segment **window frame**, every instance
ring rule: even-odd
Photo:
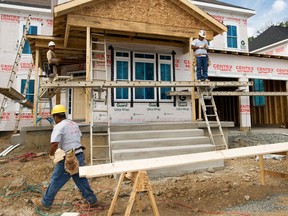
[[[228,47],[228,32],[224,32],[225,47],[226,49],[235,50],[240,50],[240,29],[239,31],[240,25],[238,23],[232,22],[225,22],[225,24],[227,27],[228,30],[228,26],[234,26],[236,27],[237,39],[237,46],[236,48],[232,47]]]
[[[158,54],[158,73],[159,81],[162,81],[161,76],[161,64],[169,64],[170,66],[170,77],[171,77],[170,81],[172,81],[173,77],[173,58],[172,60],[173,56],[170,54]],[[158,86],[159,92],[159,101],[162,102],[172,102],[173,100],[173,99],[170,95],[170,99],[162,99],[161,96],[161,89],[163,88],[159,87]],[[169,56],[170,58],[170,60],[165,60],[161,59],[161,56]],[[166,87],[171,89],[169,90],[172,91],[172,87]]]
[[[142,52],[133,52],[133,81],[143,81],[145,80],[140,80],[136,79],[136,64],[137,62],[144,63],[153,63],[154,67],[154,79],[152,80],[147,80],[150,81],[156,81],[156,77],[157,73],[156,68],[156,53]],[[133,88],[134,95],[133,93],[133,100],[136,102],[156,102],[157,100],[157,92],[155,87],[142,87],[145,88],[153,88],[154,94],[154,99],[137,99],[136,96],[136,90],[137,89]],[[153,59],[147,58],[143,58],[135,57],[136,54],[142,54],[149,55],[153,55],[154,57]]]
[[[114,80],[117,81],[130,81],[131,79],[131,61],[130,52],[128,51],[119,50],[115,50],[114,59]],[[127,80],[121,79],[117,79],[117,61],[127,61],[128,63],[128,76]],[[120,88],[114,88],[114,98],[113,98],[115,102],[127,102],[131,101],[131,94],[130,89],[132,88],[128,88],[128,98],[126,99],[121,99],[117,98],[117,89],[122,89]],[[127,53],[128,55],[128,57],[117,56],[117,52],[118,54],[119,52],[123,53]]]

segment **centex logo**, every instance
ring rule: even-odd
[[[238,72],[252,73],[254,71],[254,67],[248,66],[236,66],[237,73]]]

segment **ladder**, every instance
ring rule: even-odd
[[[227,143],[223,132],[219,118],[217,112],[216,104],[212,95],[213,87],[199,87],[196,89],[198,89],[200,97],[200,101],[204,117],[209,135],[210,139],[216,150],[219,150],[228,149]],[[211,127],[216,131],[213,134]]]
[[[94,165],[107,163],[111,163],[110,130],[110,119],[108,111],[109,110],[108,101],[108,88],[103,87],[91,88],[90,105],[90,159],[91,165]],[[91,68],[92,72],[90,77],[91,81],[108,81],[107,64],[107,60],[106,49],[107,51],[106,41],[103,35],[95,34],[91,33]],[[102,116],[107,124],[107,129],[104,133],[94,132],[94,126],[100,125],[100,120],[103,120]],[[100,142],[101,137],[107,137],[107,143]]]
[[[28,71],[27,77],[24,88],[23,92],[23,96],[26,98],[27,91],[29,87],[29,84],[31,77],[33,65],[33,59],[30,64],[30,67]],[[21,118],[22,111],[23,111],[24,106],[21,102],[19,112],[17,117],[16,120],[14,128],[14,134],[16,134],[17,133]]]
[[[27,35],[28,35],[31,22],[31,15],[29,15],[26,22],[22,37],[19,44],[16,56],[14,63],[9,79],[7,86],[8,88],[13,87],[13,85],[16,75],[18,67],[18,65],[20,61],[25,42],[27,39]],[[0,111],[0,123],[2,122],[3,116],[8,98],[9,97],[5,96],[4,97],[1,104]]]

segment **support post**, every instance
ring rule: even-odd
[[[90,27],[87,27],[86,30],[86,81],[91,81],[91,45],[91,31]],[[85,121],[86,123],[90,123],[90,106],[93,106],[93,104],[90,104],[91,96],[91,90],[90,88],[86,88],[86,100]]]
[[[194,52],[192,48],[191,49],[193,40],[192,36],[189,40],[189,47],[190,63],[191,80],[191,81],[195,81],[195,75],[194,58]],[[191,106],[192,118],[192,122],[195,122],[196,120],[196,102],[195,87],[192,87],[191,90]]]
[[[239,102],[240,120],[240,131],[245,131],[247,132],[251,130],[251,113],[250,104],[250,100],[249,96],[240,96],[239,98]],[[239,81],[248,81],[250,80],[246,77],[241,77],[243,78],[239,78]],[[241,87],[241,90],[243,90],[247,92],[249,92],[249,88],[248,86],[246,87]]]
[[[35,64],[35,72],[34,91],[34,95],[33,112],[33,126],[36,126],[37,118],[37,110],[38,102],[39,86],[39,61],[40,55],[39,48],[36,49]]]

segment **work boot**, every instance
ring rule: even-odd
[[[41,211],[48,211],[52,208],[51,207],[47,207],[42,204],[41,199],[37,198],[36,199],[32,199],[32,201],[36,208]]]

